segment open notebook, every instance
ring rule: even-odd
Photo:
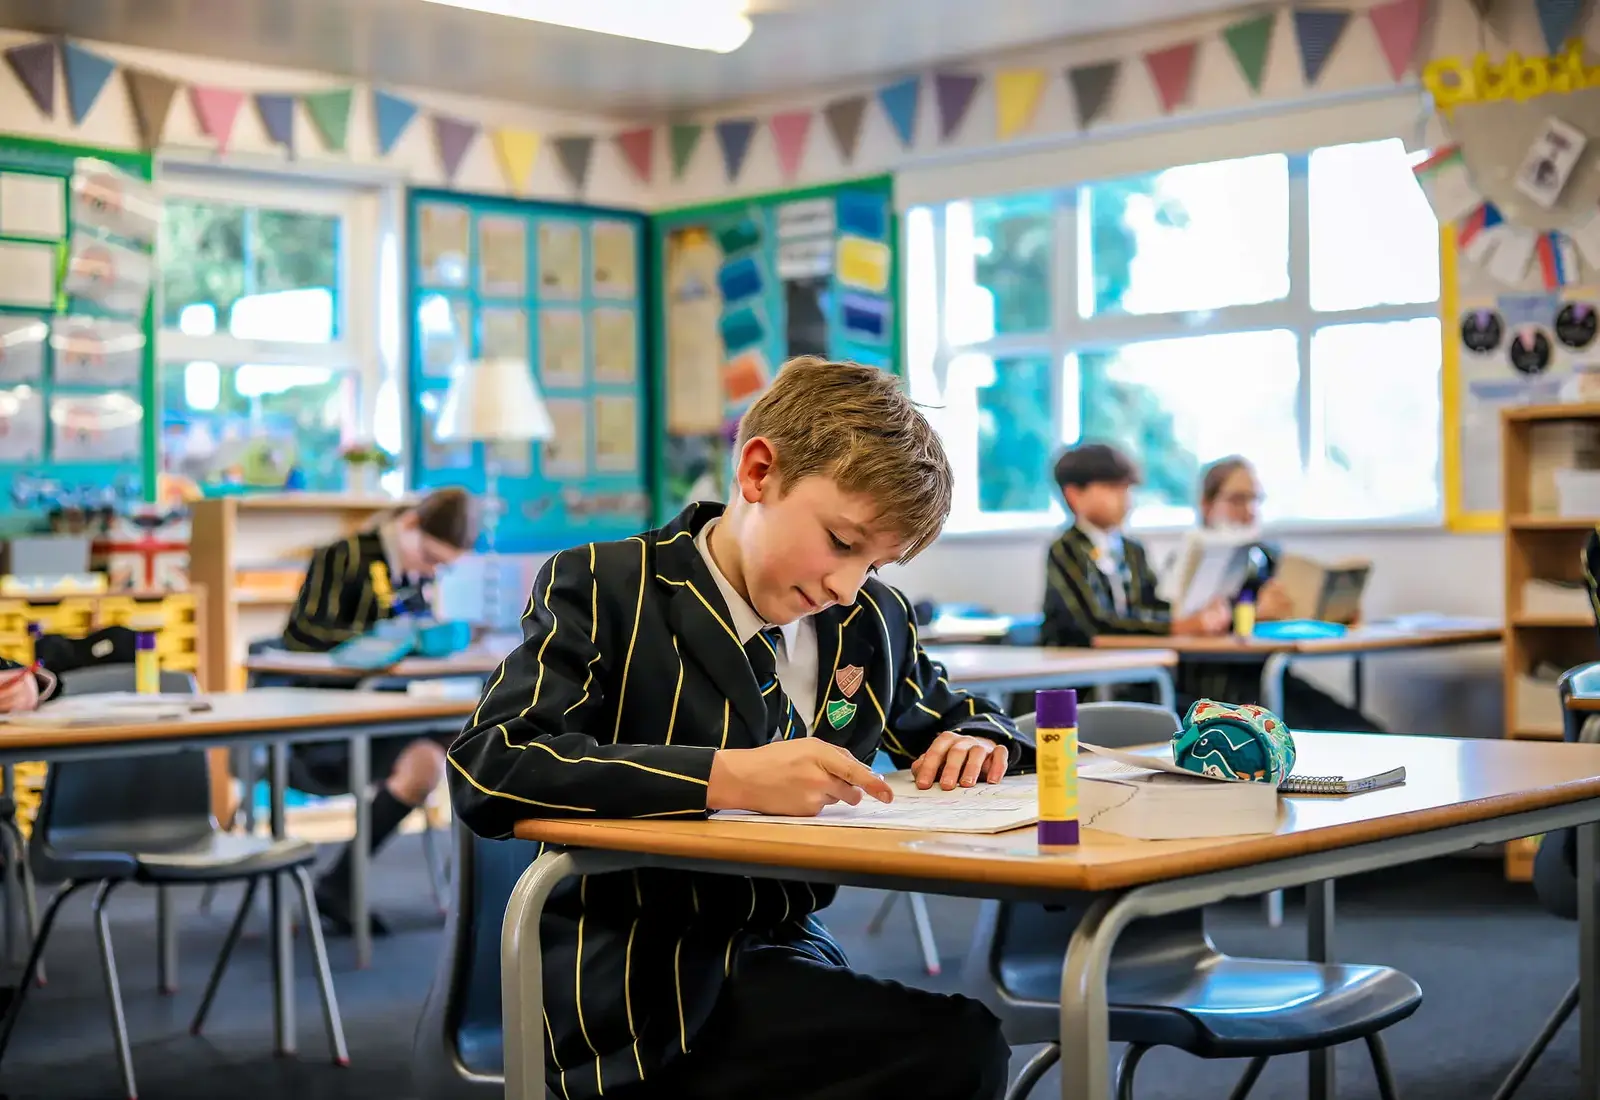
[[[34,711],[0,715],[0,722],[14,725],[38,727],[71,727],[128,725],[176,720],[192,713],[212,710],[212,705],[205,697],[191,694],[112,692],[62,698],[45,704]]]

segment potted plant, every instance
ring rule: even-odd
[[[340,456],[347,469],[346,485],[349,491],[360,495],[377,495],[380,491],[379,479],[396,465],[395,457],[371,441],[347,444],[341,449]]]

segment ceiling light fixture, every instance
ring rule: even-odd
[[[452,7],[687,48],[726,53],[738,49],[751,36],[752,24],[745,12],[748,0],[427,0]]]

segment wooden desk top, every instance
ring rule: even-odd
[[[994,683],[1010,678],[1022,680],[1044,675],[1061,675],[1076,672],[1098,673],[1159,667],[1170,668],[1177,664],[1178,654],[1170,649],[1142,647],[1112,651],[1081,648],[1025,647],[985,645],[929,645],[924,647],[930,658],[944,665],[952,684],[960,686],[963,681]]]
[[[270,675],[311,677],[332,681],[356,681],[375,677],[416,678],[455,676],[485,676],[495,671],[506,654],[500,650],[475,647],[444,658],[408,657],[388,668],[362,669],[335,664],[326,653],[277,652],[249,657],[243,664],[247,672]]]
[[[213,708],[171,721],[105,726],[49,727],[0,723],[0,749],[28,751],[113,742],[131,742],[331,728],[392,722],[438,719],[449,726],[461,721],[478,705],[475,699],[418,698],[399,692],[361,692],[345,690],[298,688],[265,688],[239,693],[205,695]]]
[[[1423,649],[1500,642],[1504,631],[1498,626],[1470,626],[1415,629],[1371,625],[1355,628],[1338,638],[1300,640],[1240,639],[1231,635],[1201,636],[1102,635],[1094,639],[1094,647],[1115,650],[1146,648],[1154,644],[1174,650],[1181,656],[1229,656],[1252,655],[1263,657],[1280,652],[1304,654],[1354,654],[1404,649]]]
[[[840,873],[883,875],[1040,888],[1102,890],[1246,865],[1600,797],[1600,745],[1335,733],[1297,734],[1298,772],[1311,775],[1369,774],[1404,764],[1408,770],[1407,784],[1352,796],[1287,796],[1281,799],[1276,833],[1179,841],[1142,841],[1090,830],[1076,853],[1040,855],[1032,827],[990,836],[739,822],[530,820],[517,825],[517,837],[574,846]]]
[[[1567,698],[1566,705],[1567,710],[1586,712],[1600,712],[1600,694],[1574,693]]]

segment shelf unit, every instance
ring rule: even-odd
[[[1587,537],[1600,523],[1600,517],[1574,517],[1535,511],[1532,460],[1536,434],[1546,425],[1589,423],[1600,429],[1600,402],[1513,407],[1502,411],[1502,486],[1504,513],[1505,629],[1503,677],[1506,738],[1560,740],[1560,713],[1554,709],[1554,689],[1528,683],[1526,676],[1544,661],[1564,668],[1600,657],[1600,633],[1591,613],[1524,613],[1522,603],[1525,583],[1531,579],[1573,582],[1582,579],[1581,555]],[[1506,845],[1506,877],[1519,881],[1530,880],[1537,838],[1525,838]]]
[[[251,641],[281,634],[313,550],[368,527],[387,514],[415,502],[410,498],[314,493],[276,493],[218,497],[199,501],[192,510],[190,579],[206,589],[206,681],[221,690],[239,690],[245,685],[241,664]]]

